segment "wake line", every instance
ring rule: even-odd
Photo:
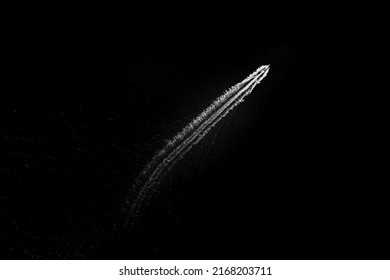
[[[159,179],[168,171],[195,145],[222,119],[235,107],[244,100],[245,97],[251,93],[255,86],[265,78],[269,70],[269,65],[265,65],[260,67],[254,72],[241,82],[232,87],[219,97],[197,117],[192,121],[180,132],[167,143],[165,147],[158,152],[147,165],[137,178],[134,185],[134,190],[138,193],[132,205],[128,216],[124,226],[126,226],[131,216],[138,214],[138,210],[154,185],[159,183]],[[126,202],[130,207],[130,198]]]

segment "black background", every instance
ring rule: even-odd
[[[20,28],[9,29],[11,36],[4,39],[5,49],[2,54],[1,101],[1,218],[4,222],[1,231],[1,257],[7,259],[339,259],[361,259],[388,258],[387,202],[382,181],[385,126],[384,96],[388,89],[386,45],[380,31],[381,23],[373,22],[371,26],[343,15],[336,21],[335,14],[319,17],[315,9],[307,18],[292,12],[271,14],[266,10],[242,4],[224,9],[205,6],[182,6],[179,13],[166,6],[140,9],[129,5],[101,5],[98,13],[87,5],[76,8],[65,1],[43,25],[27,23]],[[263,64],[272,64],[268,76],[247,98],[176,166],[158,189],[143,214],[137,228],[122,233],[125,197],[135,178],[157,150],[226,89],[238,82]],[[80,13],[70,15],[67,10]]]

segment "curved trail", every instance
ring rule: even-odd
[[[197,117],[192,121],[180,132],[167,143],[165,147],[158,152],[146,166],[136,179],[132,192],[136,194],[136,198],[130,206],[130,198],[126,200],[127,206],[125,211],[129,211],[125,224],[125,228],[129,222],[130,218],[138,215],[141,206],[152,190],[154,185],[158,184],[160,179],[168,171],[195,145],[222,119],[235,107],[244,100],[245,97],[251,93],[255,86],[261,82],[266,76],[269,70],[269,65],[265,65],[260,67],[254,72],[241,82],[232,87],[218,98]]]

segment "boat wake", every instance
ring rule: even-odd
[[[126,228],[133,218],[138,216],[142,205],[148,198],[153,187],[157,185],[165,174],[178,162],[182,159],[185,154],[189,151],[221,120],[234,108],[240,103],[243,102],[245,97],[250,94],[257,84],[259,84],[266,76],[269,70],[269,65],[265,65],[260,67],[241,82],[235,85],[221,95],[199,115],[186,126],[175,136],[159,151],[156,154],[137,177],[129,195],[126,201],[126,206],[123,210],[127,212],[127,217],[125,223]]]

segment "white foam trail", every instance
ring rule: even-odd
[[[139,192],[131,207],[130,212],[125,224],[126,226],[130,217],[136,215],[145,198],[147,198],[152,186],[158,183],[159,178],[173,166],[195,145],[222,119],[247,96],[262,79],[265,78],[269,70],[269,65],[260,67],[254,72],[241,82],[232,87],[217,99],[198,116],[192,121],[179,133],[168,142],[165,147],[156,154],[148,165],[144,169],[135,181],[134,189]],[[130,200],[126,201],[129,205]]]

